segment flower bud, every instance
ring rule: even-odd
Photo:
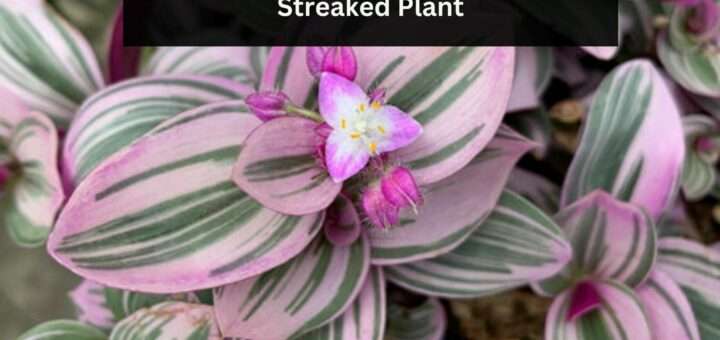
[[[596,288],[592,282],[583,281],[576,285],[572,293],[570,303],[566,317],[566,321],[574,321],[579,317],[601,306],[602,300]]]
[[[381,190],[377,185],[364,190],[362,197],[362,206],[366,216],[375,227],[386,229],[397,224],[399,221],[399,208],[387,201]]]
[[[422,196],[411,172],[407,168],[401,167],[396,167],[385,175],[381,182],[381,190],[386,200],[391,204],[399,208],[402,208],[410,206],[417,212],[417,206],[422,204]]]
[[[717,162],[720,157],[720,141],[718,137],[706,136],[700,136],[695,141],[695,149],[700,157],[700,158],[709,163],[713,164]]]
[[[263,121],[267,121],[287,114],[286,107],[290,99],[282,92],[268,91],[264,92],[260,92],[254,93],[246,97],[245,101],[249,108],[257,117]]]
[[[715,2],[715,0],[700,0],[699,3],[693,6],[692,12],[688,18],[687,24],[688,30],[695,34],[703,36],[705,35],[712,34],[717,30],[720,23],[720,8]]]
[[[357,72],[357,61],[352,47],[309,47],[307,50],[306,63],[311,74],[316,77],[319,77],[321,73],[326,72],[334,73],[352,81],[356,78]]]

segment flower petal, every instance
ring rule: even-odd
[[[325,151],[325,164],[330,175],[335,183],[340,183],[356,174],[363,169],[370,159],[370,151],[366,145],[360,140],[353,140],[343,131],[334,130],[327,139]]]
[[[508,128],[501,128],[493,142],[469,165],[461,171],[447,179],[422,188],[424,192],[424,202],[416,216],[410,209],[405,209],[400,219],[400,224],[388,230],[374,228],[369,230],[372,247],[373,264],[381,265],[400,264],[437,256],[448,252],[460,244],[482,224],[495,206],[511,170],[522,155],[534,146],[530,142]]]
[[[369,269],[369,250],[366,238],[347,247],[336,247],[322,238],[317,238],[303,252],[281,266],[255,277],[215,289],[214,307],[219,326],[224,336],[248,339],[289,339],[320,327],[343,313],[352,303],[358,295],[362,287]]]
[[[642,306],[632,290],[621,284],[610,281],[597,281],[592,283],[602,300],[601,307],[572,321],[567,321],[566,317],[569,309],[572,292],[568,291],[555,298],[546,317],[545,328],[545,339],[551,340],[615,339],[649,340],[654,339],[651,334],[649,323]]]
[[[324,214],[313,214],[301,217],[286,216],[265,208],[236,187],[231,178],[232,168],[241,144],[260,122],[245,106],[241,100],[210,105],[180,114],[164,122],[127,148],[106,160],[79,185],[61,213],[48,242],[48,250],[56,260],[79,275],[109,286],[130,290],[162,293],[188,291],[214,287],[254,276],[287,261],[305,248],[320,230]]]
[[[383,127],[377,148],[378,153],[388,152],[397,150],[410,144],[416,140],[421,134],[423,130],[422,126],[410,116],[396,107],[387,105],[383,107],[380,111],[376,113],[377,117],[374,121],[379,123]]]
[[[340,129],[341,125],[340,122],[343,117],[349,115],[355,115],[356,111],[361,104],[369,105],[369,98],[363,89],[353,82],[343,77],[333,73],[326,72],[321,74],[320,79],[318,100],[320,113],[327,123],[335,129]]]
[[[653,339],[658,340],[700,340],[698,325],[688,300],[678,285],[666,274],[659,270],[654,270],[646,282],[636,290],[637,295],[641,302],[648,317],[653,334]]]
[[[343,185],[334,182],[327,176],[327,172],[318,163],[316,156],[318,140],[315,130],[317,123],[307,119],[296,117],[283,117],[264,123],[252,132],[245,141],[233,170],[233,180],[241,189],[265,206],[279,212],[292,215],[303,215],[321,211],[329,206],[335,199]]]

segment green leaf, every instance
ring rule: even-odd
[[[197,340],[207,340],[218,339],[219,334],[215,325],[211,306],[178,302],[167,302],[148,308],[139,310],[116,325],[111,334],[109,340],[135,340],[158,339]]]
[[[415,307],[405,307],[391,302],[388,304],[387,317],[387,327],[384,340],[439,340],[443,338],[447,324],[445,312],[443,307],[439,300],[433,298],[429,298],[422,304]]]
[[[20,336],[17,340],[106,340],[107,336],[101,331],[93,327],[74,320],[55,320],[43,323],[32,328]]]

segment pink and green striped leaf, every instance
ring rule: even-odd
[[[246,136],[261,123],[240,100],[213,104],[183,113],[165,121],[129,147],[106,160],[80,184],[66,205],[50,238],[48,249],[59,262],[79,275],[112,287],[156,293],[169,293],[202,289],[238,281],[266,271],[290,259],[302,250],[321,229],[323,214],[294,217],[279,214],[264,207],[237,188],[231,180],[232,165]]]
[[[65,129],[79,106],[86,97],[104,86],[102,74],[91,48],[83,36],[59,15],[43,0],[1,0],[0,5],[0,79],[0,86],[9,90],[19,97],[33,110],[47,114],[61,129]]]
[[[418,215],[409,209],[401,212],[399,225],[387,230],[374,228],[369,231],[372,248],[372,260],[374,264],[381,265],[400,264],[430,258],[444,254],[456,247],[472,234],[485,220],[497,202],[513,167],[522,155],[535,145],[507,127],[501,127],[494,139],[467,167],[450,177],[422,188],[425,202],[418,209]]]
[[[200,340],[221,340],[214,320],[212,306],[179,302],[167,302],[148,308],[139,310],[117,324],[110,335],[109,340],[171,339]]]
[[[410,167],[419,184],[427,184],[441,180],[462,169],[487,145],[498,128],[506,109],[511,90],[514,65],[514,48],[412,47],[359,47],[355,49],[358,65],[358,75],[355,81],[369,92],[381,88],[387,89],[387,102],[412,115],[414,119],[423,125],[423,133],[417,141],[407,147],[392,153],[393,157]],[[262,90],[283,90],[295,104],[313,108],[316,104],[317,90],[316,81],[306,67],[306,48],[280,47],[271,50],[261,85]]]
[[[659,270],[654,270],[648,279],[643,285],[636,289],[636,293],[643,306],[649,321],[654,340],[700,340],[698,325],[688,300],[678,285],[666,274]]]
[[[512,90],[508,105],[507,111],[511,112],[538,108],[542,106],[541,97],[548,85],[554,72],[554,56],[552,48],[548,47],[516,47],[515,73]]]
[[[80,321],[103,330],[108,330],[112,328],[116,321],[112,311],[106,304],[105,287],[95,282],[88,280],[84,280],[68,294],[75,308],[76,318]]]
[[[695,144],[698,137],[707,136],[718,133],[718,123],[711,117],[699,114],[692,114],[683,117],[683,123],[687,148],[683,171],[682,182],[682,190],[685,198],[691,201],[699,200],[709,194],[716,182],[717,177],[714,163],[704,160],[695,148]]]
[[[561,206],[568,206],[596,189],[604,190],[621,200],[631,202],[643,207],[656,221],[673,201],[679,186],[685,152],[683,131],[678,108],[662,76],[648,60],[636,60],[622,64],[606,77],[594,97],[589,114],[584,124],[583,135],[563,186]]]
[[[678,83],[690,92],[698,95],[716,98],[720,96],[720,55],[711,51],[706,51],[698,41],[698,37],[687,29],[687,16],[693,11],[692,6],[675,6],[666,32],[662,32],[658,37],[656,47],[658,56],[663,65],[674,81]]]
[[[631,289],[619,283],[611,281],[596,281],[591,283],[598,293],[601,299],[600,306],[572,320],[567,319],[571,301],[572,291],[567,291],[555,298],[546,317],[545,328],[545,340],[581,340],[586,339],[648,340],[655,339],[652,335],[649,322],[641,303]]]
[[[561,270],[571,260],[571,249],[562,232],[552,219],[522,197],[509,191],[505,191],[490,215],[464,242],[450,252],[427,260],[386,267],[385,272],[390,281],[411,290],[426,295],[454,298],[465,298],[491,295],[551,277]]]
[[[268,51],[268,47],[159,47],[141,72],[148,75],[203,75],[223,77],[252,87],[257,89],[263,71]]]
[[[386,314],[385,280],[383,276],[383,270],[379,267],[372,267],[369,272],[361,290],[353,304],[345,310],[345,312],[334,320],[324,326],[314,330],[299,337],[298,340],[383,340],[385,330]]]
[[[252,339],[290,339],[322,326],[339,316],[349,308],[358,295],[368,273],[369,265],[369,249],[367,240],[363,238],[349,246],[343,247],[334,246],[322,237],[319,237],[300,254],[288,262],[258,276],[215,289],[215,314],[221,331],[224,336]]]
[[[668,274],[680,287],[685,294],[691,305],[699,326],[701,340],[716,339],[720,337],[720,284],[720,250],[716,247],[708,247],[693,241],[679,238],[662,238],[660,242],[658,268]]]
[[[655,262],[657,252],[655,227],[651,218],[640,208],[632,204],[619,201],[603,191],[595,191],[572,205],[561,210],[555,217],[555,221],[562,227],[571,243],[573,252],[572,262],[559,275],[539,283],[534,287],[543,295],[553,295],[564,289],[569,282],[587,276],[595,278],[613,280],[634,287],[642,283],[649,274]]]
[[[53,123],[43,114],[28,111],[13,97],[0,95],[7,100],[3,102],[6,107],[0,110],[4,114],[0,118],[0,145],[5,144],[7,154],[11,159],[11,164],[16,168],[10,178],[0,199],[0,215],[12,239],[19,245],[27,247],[36,247],[44,243],[54,223],[56,214],[60,209],[65,197],[59,175],[57,162],[58,154],[58,135]]]
[[[390,302],[387,311],[387,327],[384,340],[439,340],[443,339],[447,324],[446,315],[443,307],[439,300],[435,298],[428,298],[424,303],[416,307],[406,307]]]
[[[253,131],[244,143],[234,168],[232,177],[235,183],[244,191],[265,206],[279,212],[292,215],[304,215],[320,211],[328,207],[335,200],[343,185],[333,181],[317,159],[317,146],[319,138],[315,130],[319,123],[308,119],[297,117],[282,117],[265,123]]]
[[[38,325],[19,336],[17,340],[106,340],[108,336],[100,330],[94,327],[75,320],[53,320]]]
[[[109,87],[89,98],[79,110],[67,135],[64,147],[63,168],[65,176],[76,185],[103,161],[130,144],[167,119],[183,112],[209,103],[239,99],[252,92],[252,88],[223,78],[204,76],[183,76],[177,75],[139,78],[119,83]]]

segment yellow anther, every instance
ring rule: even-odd
[[[346,119],[341,119],[340,123],[340,127],[343,129],[346,129],[347,127],[347,123]]]
[[[376,111],[380,109],[381,107],[381,103],[378,101],[373,101],[371,104],[371,108]]]
[[[361,136],[361,134],[357,132],[352,132],[350,135],[351,139],[356,140],[360,138]]]
[[[368,144],[370,151],[372,154],[376,154],[377,150],[377,143],[373,142],[372,142]]]
[[[361,103],[358,108],[359,112],[364,112],[366,109],[366,104],[362,103]]]
[[[378,131],[382,134],[385,134],[386,130],[384,129],[382,125],[380,125],[377,127]]]

